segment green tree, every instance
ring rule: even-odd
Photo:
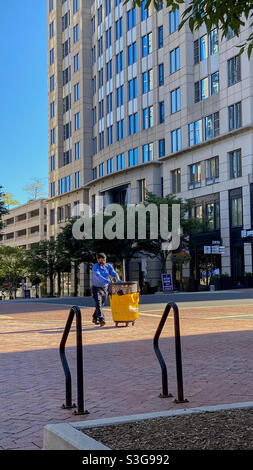
[[[63,260],[62,255],[59,251],[57,241],[53,240],[45,240],[40,242],[27,251],[27,258],[29,266],[29,275],[47,278],[49,278],[50,286],[50,290],[49,295],[52,296],[54,295],[54,280],[57,273],[62,269],[63,265]]]
[[[172,232],[172,208],[173,204],[180,204],[180,224],[181,228],[180,245],[175,251],[176,253],[189,248],[189,236],[202,230],[202,221],[188,217],[189,212],[193,204],[193,200],[183,201],[182,199],[170,194],[164,197],[160,197],[152,193],[148,192],[145,199],[144,204],[146,206],[150,204],[157,206],[158,212],[158,237],[152,239],[150,236],[151,229],[150,228],[150,217],[147,213],[147,235],[146,239],[137,240],[137,246],[140,252],[145,252],[150,258],[157,258],[161,264],[162,272],[166,274],[166,266],[167,260],[171,253],[171,252],[166,246],[165,240],[161,237],[160,228],[160,205],[163,204],[168,206],[168,232]]]
[[[0,231],[2,227],[2,222],[1,220],[2,216],[8,213],[8,210],[6,206],[5,198],[5,194],[1,185],[0,188]]]
[[[0,246],[0,278],[2,281],[8,281],[8,288],[5,289],[9,292],[10,297],[16,298],[16,292],[19,286],[22,279],[27,276],[28,268],[26,252],[23,248],[6,246]]]
[[[253,0],[229,0],[225,1],[221,0],[193,0],[189,2],[184,0],[144,0],[146,9],[152,2],[157,10],[159,3],[161,3],[174,10],[178,8],[180,5],[184,4],[185,8],[182,14],[181,20],[179,28],[180,29],[187,23],[192,31],[199,29],[204,23],[208,33],[214,28],[218,28],[222,33],[222,38],[226,37],[230,27],[234,31],[235,35],[239,37],[241,27],[245,25],[246,21],[249,20],[250,28],[253,26],[252,18],[253,12]],[[253,33],[250,33],[246,40],[240,44],[240,54],[246,49],[250,58],[253,46]],[[133,6],[141,6],[143,0],[133,0]]]
[[[116,230],[114,239],[108,239],[104,234],[107,223],[113,220],[114,214],[110,216],[103,215],[102,228],[102,238],[96,238],[95,227],[99,216],[95,215],[92,216],[92,238],[86,238],[78,239],[73,236],[73,224],[77,221],[74,219],[72,220],[66,225],[58,236],[58,241],[61,245],[61,249],[65,256],[77,265],[83,262],[87,263],[91,265],[95,263],[97,253],[101,252],[105,252],[109,260],[122,265],[124,259],[126,264],[126,270],[128,270],[129,261],[138,250],[135,239],[131,240],[127,239],[127,221],[126,214],[127,208],[123,206],[124,216],[124,225],[123,229],[124,233],[124,239],[120,239],[116,236]]]
[[[32,181],[33,182],[22,189],[27,192],[30,196],[31,199],[37,199],[43,196],[46,196],[46,192],[43,191],[43,180],[40,178],[33,178]]]

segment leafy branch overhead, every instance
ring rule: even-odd
[[[198,30],[203,24],[206,26],[208,34],[213,28],[218,28],[222,33],[222,39],[226,37],[231,28],[236,36],[239,37],[241,27],[245,27],[245,22],[249,20],[250,29],[253,25],[253,0],[193,0],[190,2],[183,0],[144,0],[145,4],[145,8],[148,8],[152,2],[157,11],[160,3],[173,10],[177,9],[180,5],[184,5],[184,9],[182,12],[181,21],[179,27],[179,31],[187,22],[191,31]],[[241,54],[246,48],[249,58],[250,58],[253,46],[253,32],[246,38],[245,42],[238,45]],[[141,8],[142,0],[133,0],[133,7],[137,6]],[[126,3],[130,0],[126,0],[125,3]]]

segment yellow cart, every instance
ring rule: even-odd
[[[113,283],[109,284],[109,296],[112,315],[116,327],[118,327],[120,323],[125,323],[125,326],[128,326],[131,322],[133,326],[136,319],[139,318],[139,301],[140,297],[139,293],[138,282],[134,281],[133,282],[129,282]]]

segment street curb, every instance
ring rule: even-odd
[[[253,402],[244,402],[240,403],[237,403],[207,406],[176,410],[165,411],[116,417],[77,422],[69,423],[49,424],[44,427],[43,434],[43,450],[112,450],[99,442],[91,438],[82,432],[84,429],[101,427],[145,420],[147,419],[162,418],[174,416],[182,416],[197,413],[211,412],[236,409],[249,408],[253,407]]]

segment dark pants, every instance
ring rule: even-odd
[[[92,291],[93,293],[93,297],[95,301],[96,307],[95,311],[93,315],[93,319],[100,321],[105,319],[104,314],[102,310],[104,304],[107,298],[108,294],[108,286],[100,287],[93,286]]]

